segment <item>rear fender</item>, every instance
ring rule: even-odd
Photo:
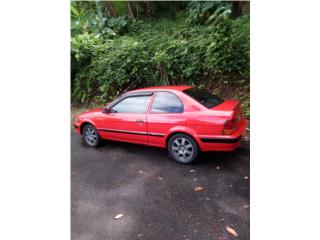
[[[192,129],[188,127],[184,126],[177,126],[172,128],[171,128],[169,132],[165,135],[167,136],[165,142],[168,143],[170,137],[174,135],[175,134],[179,133],[183,133],[188,135],[192,137],[196,142],[199,148],[202,150],[201,147],[201,143],[199,138],[198,137],[196,132]]]

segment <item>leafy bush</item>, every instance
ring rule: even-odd
[[[95,83],[91,81],[87,75],[88,69],[90,67],[93,57],[97,55],[98,49],[102,46],[104,42],[99,35],[84,33],[85,34],[78,35],[71,40],[71,79],[72,99],[83,102],[91,97],[92,87]]]
[[[187,22],[184,13],[177,16],[177,20],[161,19],[156,20],[150,19],[146,20],[130,21],[125,17],[102,20],[104,25],[112,32],[102,34],[98,27],[92,27],[90,31],[80,33],[73,36],[71,41],[72,81],[72,102],[87,102],[94,99],[104,102],[124,91],[145,86],[169,84],[188,84],[209,86],[215,83],[242,84],[249,80],[249,17],[244,16],[236,19],[230,18],[230,6],[215,2],[205,2],[198,8],[192,8],[187,13]]]
[[[232,38],[231,43],[234,56],[233,59],[233,65],[234,71],[243,77],[248,80],[250,76],[250,25],[250,20],[248,16],[244,16],[234,20],[232,25],[231,40]]]
[[[117,33],[119,34],[123,34],[128,32],[129,28],[131,22],[129,20],[127,16],[119,16],[121,17],[113,18],[109,19],[107,23],[107,26]]]
[[[91,2],[71,2],[71,37],[75,37],[80,34],[89,33],[93,33],[97,35],[101,36],[105,38],[109,38],[115,36],[115,33],[107,25],[107,18],[103,15],[102,10],[97,3]]]
[[[219,14],[223,14],[231,12],[231,5],[225,2],[211,1],[197,2],[199,1],[194,1],[189,3],[187,22],[190,24],[206,24],[212,22]]]

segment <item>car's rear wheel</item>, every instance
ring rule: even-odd
[[[195,141],[189,136],[185,134],[177,134],[173,136],[169,139],[168,146],[168,150],[171,157],[175,160],[180,163],[187,164],[194,162],[196,160],[198,153],[198,147]]]
[[[84,126],[82,133],[83,135],[83,139],[86,144],[91,147],[95,147],[98,146],[100,139],[99,133],[98,132],[94,126],[90,124]]]

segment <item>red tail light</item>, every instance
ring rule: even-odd
[[[227,120],[224,125],[223,134],[225,135],[229,135],[233,133],[235,131],[236,127],[236,123],[234,119],[232,120]]]

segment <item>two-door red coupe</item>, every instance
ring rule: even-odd
[[[135,90],[126,93],[117,98],[106,107],[102,109],[96,109],[78,115],[74,126],[79,134],[82,134],[85,142],[92,147],[96,147],[101,139],[114,140],[167,148],[172,158],[181,163],[192,163],[196,158],[199,151],[231,151],[237,148],[240,144],[242,135],[245,130],[246,125],[246,121],[243,117],[239,101],[231,100],[223,100],[207,91],[189,86],[159,86]]]

